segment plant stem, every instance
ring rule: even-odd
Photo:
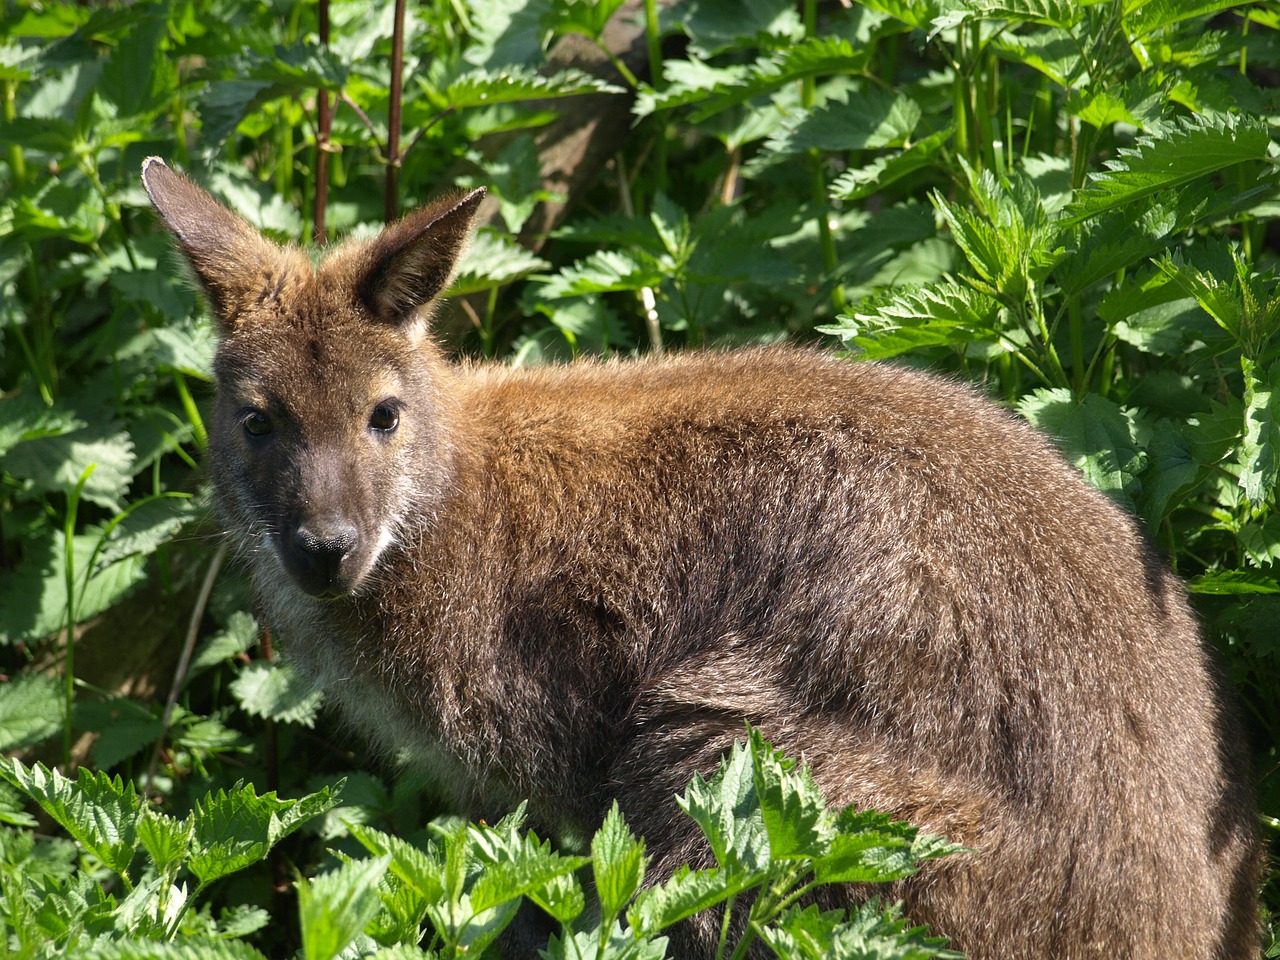
[[[63,720],[62,764],[64,771],[69,774],[71,769],[72,727],[72,715],[75,683],[74,666],[76,612],[74,535],[80,498],[87,481],[96,468],[96,464],[90,464],[83,472],[75,486],[68,494],[66,513],[64,519],[64,570],[66,601]],[[86,576],[93,574],[91,569],[86,572]]]
[[[401,162],[400,147],[402,104],[402,84],[404,49],[405,0],[395,0],[389,98],[387,160],[388,166],[384,197],[384,222],[389,223],[395,220],[398,214],[398,175]]]
[[[327,241],[326,224],[327,202],[329,187],[329,165],[330,139],[332,120],[328,89],[322,88],[317,92],[316,174],[313,204],[313,241],[322,245]],[[328,49],[330,33],[329,0],[318,0],[318,30],[320,46]]]

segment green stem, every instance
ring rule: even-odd
[[[175,369],[172,373],[172,378],[178,393],[184,411],[190,423],[197,446],[202,454],[208,449],[208,435],[197,405],[188,387],[185,376]]]
[[[64,572],[66,596],[66,605],[64,681],[62,764],[65,772],[71,773],[72,715],[75,688],[74,663],[76,612],[74,537],[79,502],[83,489],[97,464],[90,464],[84,471],[73,489],[68,493],[66,513],[64,519]]]
[[[25,158],[21,147],[16,144],[10,144],[8,152],[14,190],[17,194],[26,183],[26,175]],[[6,121],[11,122],[17,118],[16,97],[19,82],[15,80],[5,80],[3,86],[3,116]]]

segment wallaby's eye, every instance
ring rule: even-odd
[[[371,429],[381,432],[389,433],[395,430],[399,423],[399,406],[396,400],[387,400],[375,406],[369,418],[369,425]]]
[[[273,428],[270,419],[264,412],[254,409],[249,409],[242,416],[242,423],[245,433],[252,438],[261,438],[270,434]]]

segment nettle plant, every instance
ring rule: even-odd
[[[898,960],[959,956],[873,899],[851,916],[803,904],[803,898],[824,883],[881,883],[910,875],[920,860],[946,856],[957,848],[871,811],[829,811],[806,769],[783,757],[750,729],[709,780],[696,778],[678,804],[702,828],[718,865],[704,870],[683,869],[661,884],[646,886],[644,843],[630,832],[616,804],[590,843],[590,856],[566,856],[524,830],[522,809],[491,826],[444,819],[422,847],[362,824],[350,830],[372,857],[349,858],[331,872],[296,881],[302,954],[308,960],[360,957],[481,957],[513,921],[526,897],[559,926],[541,953],[551,960],[659,960],[667,954],[662,930],[702,910],[724,906],[721,956],[740,957],[760,939],[779,957],[812,960],[825,957]],[[290,802],[243,785],[205,797],[181,820],[142,802],[131,783],[83,769],[74,781],[44,767],[0,761],[0,776],[32,801],[79,845],[38,844],[31,834],[5,833],[0,864],[0,906],[11,956],[24,959],[73,955],[97,958],[261,958],[244,939],[271,921],[262,908],[233,907],[214,917],[202,895],[210,884],[265,860],[280,839],[337,806],[341,784]],[[9,823],[35,823],[8,801],[0,813]],[[591,879],[591,906],[582,882]]]

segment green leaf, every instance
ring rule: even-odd
[[[1084,5],[1074,0],[978,0],[972,4],[972,8],[979,16],[989,20],[1006,20],[1016,23],[1035,23],[1067,29],[1073,28],[1082,21]]]
[[[1126,0],[1124,23],[1132,43],[1147,37],[1164,28],[1194,18],[1207,16],[1239,6],[1238,0]]]
[[[796,768],[795,761],[784,757],[765,741],[758,730],[749,731],[749,747],[752,761],[754,785],[769,842],[769,860],[802,859],[819,857],[827,852],[831,839],[825,802],[807,767]]]
[[[229,687],[244,711],[251,715],[311,728],[314,724],[324,697],[323,691],[310,680],[297,672],[288,660],[271,661],[255,660],[240,670]]]
[[[1142,495],[1138,504],[1141,515],[1152,530],[1157,529],[1169,513],[1199,486],[1205,474],[1205,467],[1195,458],[1185,427],[1170,420],[1162,420],[1157,423],[1147,448],[1149,464],[1142,476]]]
[[[378,886],[391,861],[390,855],[370,860],[350,862],[329,873],[310,879],[300,879],[297,884],[300,922],[304,954],[307,960],[331,960],[344,950],[376,915],[381,904]]]
[[[45,437],[55,437],[70,433],[85,426],[85,422],[77,418],[74,411],[45,405],[36,390],[29,389],[19,390],[0,398],[0,467],[13,474],[4,459],[5,454],[22,442]]]
[[[29,673],[17,676],[0,685],[0,751],[13,751],[39,743],[57,734],[62,728],[64,697],[61,686],[55,677],[41,673]]]
[[[324,789],[299,800],[280,800],[274,792],[259,797],[252,785],[237,784],[230,792],[220,790],[197,801],[191,815],[193,826],[192,853],[188,866],[203,885],[263,860],[273,846],[308,820],[320,815],[337,804],[337,790]]]
[[[908,96],[888,92],[872,85],[863,89],[846,93],[847,101],[833,98],[821,106],[805,113],[796,125],[775,134],[767,140],[766,149],[785,154],[802,153],[812,149],[827,150],[862,150],[905,145],[921,119],[922,113],[918,104]]]
[[[551,264],[501,235],[490,231],[480,231],[475,236],[460,264],[458,273],[446,294],[449,297],[459,297],[496,288],[523,278],[535,272],[549,268]]]
[[[179,820],[149,806],[144,811],[138,824],[137,835],[139,841],[150,857],[157,871],[163,874],[177,869],[185,859],[189,851],[193,834],[193,825],[190,819]]]
[[[1083,472],[1088,483],[1132,509],[1134,500],[1141,491],[1140,473],[1147,467],[1147,455],[1137,444],[1135,414],[1098,394],[1088,394],[1081,402],[1068,389],[1037,389],[1019,401],[1018,409],[1032,424],[1055,440],[1068,462]]]
[[[1059,226],[1078,223],[1164,190],[1174,190],[1193,181],[1244,162],[1266,158],[1271,136],[1265,124],[1255,118],[1217,115],[1184,117],[1166,128],[1160,138],[1139,136],[1135,148],[1119,150],[1117,159],[1107,162],[1108,171],[1094,175],[1063,213]]]
[[[29,768],[19,761],[0,758],[0,774],[34,801],[75,840],[116,874],[124,876],[136,850],[136,836],[141,807],[133,783],[81,768],[75,781],[69,780],[56,770],[50,770],[39,763]]]
[[[541,75],[532,68],[511,66],[498,73],[479,71],[466,74],[452,81],[445,90],[437,93],[425,77],[415,77],[416,83],[439,110],[466,108],[590,94],[623,94],[623,89],[576,69],[563,69],[550,76]]]
[[[915,859],[912,854],[918,830],[908,824],[891,820],[890,816],[871,811],[857,811],[847,807],[836,818],[828,853],[814,859],[814,878],[821,883],[884,882],[908,876],[915,872]]]
[[[550,299],[611,291],[634,290],[660,285],[669,274],[656,259],[640,252],[625,253],[618,251],[603,250],[593,254],[551,278],[543,288],[543,295]]]
[[[604,951],[600,952],[600,934],[598,930],[570,931],[564,940],[552,934],[547,945],[540,952],[540,956],[548,960],[667,960],[667,938],[650,939],[644,938],[637,940],[634,931],[623,929],[620,924],[614,923],[610,929]]]
[[[549,21],[554,32],[561,35],[575,33],[599,41],[607,24],[617,10],[624,4],[627,0],[554,0]]]
[[[1203,574],[1193,578],[1186,585],[1192,593],[1211,595],[1229,595],[1280,594],[1280,579],[1257,570],[1227,570]]]
[[[701,55],[709,57],[733,47],[740,47],[747,44],[781,46],[801,40],[804,35],[804,28],[794,4],[781,0],[743,0],[730,4],[708,0],[693,0],[680,11],[685,29],[693,46]]]
[[[63,493],[74,487],[87,468],[92,465],[94,469],[81,493],[83,499],[115,511],[122,510],[135,459],[132,440],[125,431],[106,433],[118,425],[113,424],[104,430],[81,429],[69,433],[32,439],[11,449],[4,459],[3,470],[20,479],[31,481],[35,489],[42,492]]]
[[[870,359],[886,358],[926,346],[950,346],[975,342],[1000,342],[1001,335],[997,327],[999,308],[994,298],[950,279],[925,287],[900,289],[862,301],[851,314],[842,315],[836,324],[817,328],[822,332],[836,335],[859,346]]]
[[[717,862],[729,873],[755,874],[767,869],[769,862],[768,838],[755,788],[750,751],[737,740],[709,782],[696,774],[683,796],[678,798],[680,808],[697,823],[706,837]]]
[[[649,937],[680,921],[719,904],[745,891],[759,881],[761,875],[715,869],[694,871],[685,866],[678,869],[671,879],[662,885],[643,889],[626,912],[629,927]]]
[[[882,190],[894,182],[918,170],[940,162],[939,150],[953,136],[953,130],[949,128],[929,135],[902,151],[879,157],[864,167],[847,170],[832,182],[829,192],[830,198],[838,200],[851,200],[864,198]]]
[[[528,844],[513,858],[488,864],[469,892],[473,909],[479,913],[527,895],[536,900],[538,894],[555,880],[570,873],[589,862],[589,858],[564,856],[552,851],[549,843],[539,844],[535,841]]]
[[[100,937],[76,956],[85,960],[265,960],[265,956],[244,941],[217,939],[197,935],[170,942],[148,940],[112,941]]]
[[[961,954],[943,950],[944,938],[929,937],[924,927],[910,925],[902,918],[900,904],[883,909],[874,899],[857,907],[845,922],[838,911],[822,912],[816,907],[790,907],[775,924],[761,928],[760,936],[778,956],[803,960],[927,960],[934,957],[962,958]]]
[[[1275,498],[1277,479],[1280,475],[1280,361],[1274,364],[1264,372],[1246,357],[1242,357],[1244,378],[1245,430],[1241,444],[1239,458],[1243,469],[1240,480],[1246,496],[1255,509],[1272,502]]]
[[[595,834],[591,843],[592,866],[596,889],[600,901],[602,916],[608,921],[624,909],[639,889],[645,874],[646,862],[644,841],[637,839],[628,827],[615,800],[600,829]]]

